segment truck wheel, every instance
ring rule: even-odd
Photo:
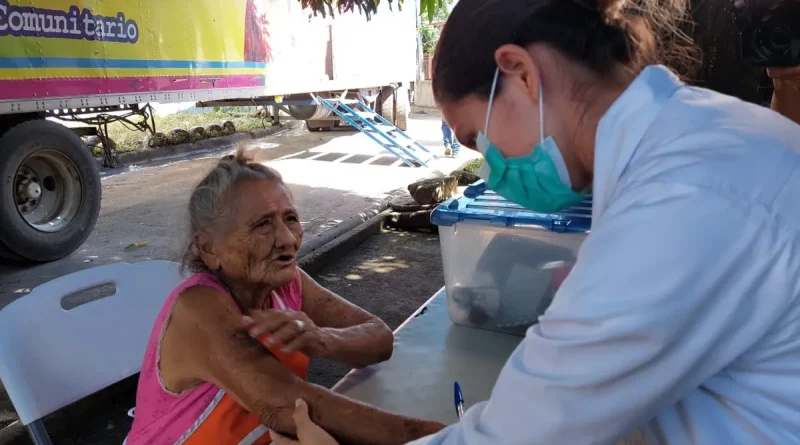
[[[99,214],[101,198],[101,185],[97,166],[89,150],[80,138],[64,126],[45,120],[34,120],[17,125],[4,134],[0,140],[0,241],[10,253],[31,261],[51,261],[67,256],[83,244],[93,229]]]
[[[407,87],[403,86],[395,88],[388,86],[382,88],[379,101],[380,103],[380,115],[391,122],[401,130],[407,131],[407,123],[410,111],[410,106],[409,93]],[[394,104],[395,90],[397,99],[397,112],[396,117],[394,114],[395,108]]]
[[[306,124],[308,131],[313,132],[330,131],[334,126],[334,121],[324,120],[307,120]]]
[[[21,262],[25,260],[25,259],[15,254],[8,249],[4,244],[0,243],[0,259],[13,261],[17,262]]]

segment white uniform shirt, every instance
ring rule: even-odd
[[[489,399],[469,409],[460,423],[419,442],[437,445],[566,445],[613,444],[627,437],[629,442],[656,445],[710,444],[715,445],[800,444],[800,153],[800,127],[770,110],[703,89],[684,86],[663,66],[648,67],[605,114],[597,129],[593,191],[593,228],[579,252],[577,263],[551,305],[508,360]]]

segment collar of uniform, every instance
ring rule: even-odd
[[[683,84],[670,70],[663,66],[657,65],[646,67],[612,105],[599,122],[595,142],[592,220],[597,221],[605,210],[619,180],[648,129],[664,104]]]

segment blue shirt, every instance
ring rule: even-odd
[[[800,127],[773,111],[707,90],[685,86],[664,67],[654,66],[645,69],[601,119],[596,134],[593,226],[578,255],[578,261],[549,308],[510,357],[496,383],[490,400],[471,407],[459,423],[418,442],[436,445],[573,445],[625,443],[654,445],[703,444],[800,444],[800,219]]]

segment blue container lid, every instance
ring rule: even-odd
[[[575,206],[553,213],[539,213],[528,210],[500,196],[487,188],[482,180],[466,188],[463,197],[450,199],[436,207],[431,215],[431,223],[440,226],[452,226],[459,222],[468,222],[478,224],[509,227],[518,226],[538,226],[556,232],[562,232],[584,233],[590,231],[591,221],[592,202],[590,198]]]

